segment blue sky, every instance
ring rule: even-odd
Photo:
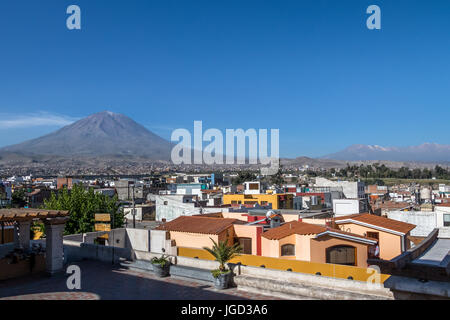
[[[108,110],[125,114],[168,140],[173,129],[184,128],[193,130],[193,120],[202,120],[204,128],[280,128],[280,153],[282,157],[319,156],[334,152],[353,144],[375,144],[387,146],[404,146],[430,142],[449,144],[450,94],[450,1],[369,1],[361,0],[331,1],[191,0],[187,1],[103,0],[40,1],[2,0],[0,4],[0,147],[48,133],[70,122],[99,111]],[[82,12],[82,30],[69,31],[66,27],[66,8],[72,4],[80,5]],[[375,3],[381,8],[382,30],[368,30],[366,26],[366,7]]]

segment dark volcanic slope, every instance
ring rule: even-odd
[[[125,155],[134,156],[142,156],[160,160],[165,160],[169,159],[171,147],[171,143],[156,135],[131,119],[125,115],[104,111],[80,120],[57,131],[47,135],[15,145],[2,148],[0,152],[12,152],[27,155],[48,155],[71,156],[92,156],[113,155],[121,156]]]

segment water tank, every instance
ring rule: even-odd
[[[429,188],[422,188],[420,194],[420,196],[423,201],[430,200],[431,200],[431,189]]]

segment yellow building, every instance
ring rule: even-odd
[[[223,204],[227,205],[240,205],[238,204],[247,205],[252,205],[256,203],[262,206],[266,206],[272,203],[272,209],[276,210],[279,209],[293,209],[293,194],[223,194]]]

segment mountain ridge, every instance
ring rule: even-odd
[[[387,161],[400,161],[423,162],[450,162],[450,145],[445,145],[434,143],[424,143],[416,146],[396,147],[385,147],[377,145],[372,145],[354,144],[338,152],[326,155],[318,159],[326,159],[352,161],[370,161],[374,160]]]
[[[168,160],[170,155],[172,144],[168,141],[158,136],[130,118],[122,114],[115,113],[108,111],[103,111],[88,116],[49,134],[17,144],[0,148],[0,153],[13,153],[31,156],[38,155],[79,156],[97,156],[116,155],[143,156],[151,158]]]

